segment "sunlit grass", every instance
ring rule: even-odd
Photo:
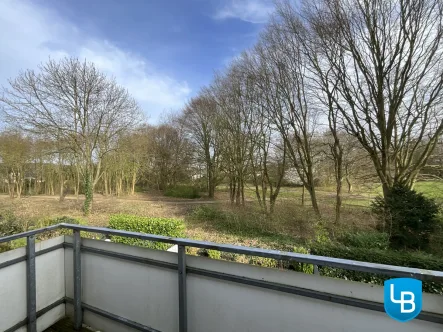
[[[427,181],[425,182],[417,182],[414,187],[418,192],[422,192],[424,195],[428,197],[433,198],[438,202],[443,203],[443,181]]]

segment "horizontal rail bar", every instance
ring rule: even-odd
[[[178,270],[177,264],[171,263],[155,260],[148,258],[141,257],[110,251],[85,246],[81,246],[81,251],[93,254],[110,257],[125,260],[147,265],[155,266],[168,269],[174,270]],[[70,243],[66,243],[63,245],[67,248],[72,249],[73,245]]]
[[[0,269],[6,268],[7,267],[21,262],[26,261],[27,257],[28,256],[24,255],[17,258],[1,263],[0,264]]]
[[[65,298],[61,298],[48,306],[38,311],[37,312],[37,317],[39,317],[53,309],[58,306],[62,304],[65,304]]]
[[[78,230],[109,235],[119,236],[139,239],[173,244],[214,250],[270,258],[278,260],[286,260],[317,265],[339,268],[356,271],[400,277],[411,277],[422,280],[443,280],[443,271],[437,271],[388,265],[358,261],[306,254],[302,254],[257,248],[232,245],[221,244],[210,242],[177,238],[132,232],[98,227],[84,226],[69,224],[60,224],[62,227],[74,230]]]
[[[65,303],[65,298],[62,298],[42,309],[36,312],[37,319],[43,315],[56,307]],[[5,330],[4,332],[14,332],[18,329],[26,325],[27,323],[27,318],[26,318],[13,326]]]
[[[217,279],[223,280],[256,287],[292,294],[339,304],[346,305],[379,312],[385,312],[383,303],[376,302],[365,300],[352,298],[335,294],[317,291],[294,286],[287,285],[261,280],[228,274],[223,273],[216,271],[212,271],[190,267],[187,267],[187,273]],[[428,321],[436,323],[443,324],[443,315],[440,315],[427,312],[421,312],[417,318],[421,320]]]
[[[82,303],[82,308],[96,314],[122,324],[126,326],[130,327],[139,331],[148,332],[162,332],[148,326],[143,325],[133,321],[125,318],[106,311],[84,303]],[[65,302],[70,304],[74,304],[74,300],[65,296]]]
[[[13,326],[12,326],[4,331],[5,332],[14,332],[20,328],[27,325],[27,318],[19,322]]]
[[[3,237],[0,238],[0,243],[3,243],[26,237],[43,233],[49,231],[55,230],[64,227],[63,224],[56,224],[58,225],[54,225],[42,228],[29,231],[21,233],[11,235]]]
[[[28,256],[24,255],[17,258],[1,263],[0,264],[0,269],[16,264],[21,262],[26,261],[27,257]],[[36,252],[35,256],[39,256],[56,250],[64,248],[64,243],[60,243],[52,247],[41,250]]]
[[[405,267],[373,263],[337,258],[287,252],[258,248],[221,244],[210,242],[169,237],[158,235],[145,234],[99,227],[84,226],[71,224],[62,223],[57,225],[0,238],[0,243],[61,228],[84,231],[95,233],[133,238],[144,240],[201,248],[268,258],[279,260],[285,260],[311,264],[345,269],[349,270],[400,277],[411,277],[426,281],[439,281],[443,280],[443,271],[437,271]]]

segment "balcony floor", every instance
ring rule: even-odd
[[[66,318],[61,320],[43,332],[79,332],[74,330],[73,326],[73,322],[68,318]],[[94,331],[94,330],[83,328],[80,331],[81,332],[89,332]]]

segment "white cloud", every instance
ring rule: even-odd
[[[186,81],[182,82],[163,74],[151,63],[140,55],[121,49],[111,42],[90,36],[85,32],[61,18],[57,13],[37,6],[27,1],[9,0],[1,0],[0,5],[0,39],[2,43],[0,50],[0,84],[7,84],[7,79],[17,75],[21,69],[35,68],[39,63],[46,61],[48,57],[59,58],[70,55],[86,59],[93,62],[103,71],[116,78],[117,82],[127,88],[138,101],[145,112],[152,120],[156,121],[164,111],[179,108],[189,96],[191,91]]]
[[[273,12],[274,8],[272,1],[268,0],[228,0],[226,5],[218,9],[214,17],[221,20],[234,18],[242,20],[247,22],[254,23],[264,23],[268,21],[269,15]]]

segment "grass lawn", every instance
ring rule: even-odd
[[[414,187],[418,192],[422,192],[424,194],[428,197],[433,198],[439,203],[443,203],[443,181],[428,181],[426,182],[417,182]]]

